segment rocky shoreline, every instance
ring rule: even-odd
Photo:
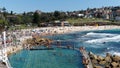
[[[10,46],[6,48],[8,50],[6,52],[8,56],[19,51],[23,49],[28,49],[33,46],[37,46],[40,45],[38,46],[43,45],[49,46],[49,44],[53,41],[46,38],[42,38],[38,37],[37,38],[33,39],[35,38],[29,38],[24,40],[22,44],[23,45],[11,46]]]
[[[53,41],[49,39],[45,38],[43,38],[38,37],[34,38],[26,39],[23,44],[23,48],[28,49],[32,48],[34,46],[39,46],[43,45],[44,46],[49,47],[49,46]]]
[[[89,52],[89,55],[94,68],[120,68],[120,56],[114,55],[112,55],[108,53],[107,52],[105,57],[104,57],[97,55],[96,55],[91,52]]]

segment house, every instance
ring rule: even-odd
[[[120,21],[120,9],[117,10],[112,12],[112,19],[118,21]]]
[[[80,17],[84,17],[84,14],[79,14],[76,16]]]
[[[61,26],[70,26],[69,22],[67,21],[62,21],[61,24]]]
[[[117,10],[116,13],[115,19],[116,21],[120,21],[120,10]]]
[[[55,21],[53,25],[56,26],[70,26],[69,22],[67,21]]]

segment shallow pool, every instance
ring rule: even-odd
[[[13,68],[83,68],[83,66],[81,60],[81,55],[79,51],[72,50],[66,49],[56,48],[53,50],[32,50],[34,51],[27,50],[23,50],[17,53],[12,55],[9,57],[10,61],[11,64]]]

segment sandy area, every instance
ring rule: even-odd
[[[69,33],[77,31],[85,31],[98,30],[103,30],[116,29],[120,29],[120,26],[114,26],[110,25],[112,26],[78,26],[74,27],[76,26],[66,27],[50,27],[38,28],[32,29],[35,30],[37,32],[38,32],[42,35],[48,34],[46,35],[55,34],[60,34]],[[41,33],[40,30],[43,30]],[[29,29],[28,28],[28,30],[29,30]]]

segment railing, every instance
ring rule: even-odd
[[[4,30],[3,35],[3,41],[4,43],[2,51],[2,61],[6,64],[7,68],[12,68],[9,62],[7,55],[7,51],[6,48],[7,50],[6,41],[6,32]]]
[[[5,63],[7,68],[12,68],[12,66],[11,66],[6,53],[5,50],[5,48],[0,51],[2,55],[0,55],[2,58],[1,60],[3,60],[1,61]]]

